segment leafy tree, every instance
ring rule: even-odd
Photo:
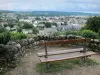
[[[0,33],[0,44],[6,44],[10,39],[11,41],[11,37],[9,32],[2,32],[4,33]]]
[[[17,40],[26,39],[27,37],[28,36],[21,32],[17,32],[15,33],[11,33],[11,40]]]
[[[24,29],[32,29],[33,27],[33,25],[29,23],[25,22],[23,26]]]
[[[35,34],[39,33],[39,30],[37,28],[33,27],[32,31],[33,29],[33,34]]]
[[[50,23],[53,25],[57,27],[57,23],[53,22],[54,23]]]
[[[21,16],[19,13],[16,18],[18,22],[20,20]]]
[[[22,28],[18,27],[20,28],[17,28],[17,32],[22,32]]]
[[[91,17],[87,19],[89,20],[87,20],[85,28],[89,30],[91,30],[97,32],[99,31],[100,27],[100,17],[94,16],[96,17]]]
[[[14,27],[14,24],[8,24],[9,27],[12,28]]]
[[[94,32],[90,30],[85,30],[81,31],[81,34],[80,35],[87,38],[90,38],[95,39],[93,38],[97,39],[98,37],[98,33]]]
[[[5,27],[6,27],[9,25],[7,24],[2,25]]]
[[[46,28],[50,28],[52,26],[50,22],[45,22],[47,23],[44,23]]]
[[[41,18],[37,17],[36,16],[35,20],[41,20]]]
[[[0,33],[8,31],[4,28],[4,27],[0,27]]]

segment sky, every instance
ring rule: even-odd
[[[24,11],[57,11],[72,12],[100,12],[100,0],[1,0],[0,3],[0,10],[9,10]]]

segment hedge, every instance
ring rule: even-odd
[[[97,39],[98,39],[99,35],[99,34],[90,30],[84,30],[79,32],[82,33],[80,35],[86,38]]]
[[[18,32],[14,33],[6,32],[2,32],[4,33],[0,33],[0,44],[6,44],[8,41],[13,40],[19,40],[27,38],[27,36],[23,33]]]

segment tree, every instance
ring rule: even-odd
[[[9,25],[5,24],[2,26],[6,27]]]
[[[100,30],[100,17],[95,17],[97,16],[88,18],[86,24],[85,29],[91,30],[97,32]]]
[[[50,28],[52,26],[50,22],[45,22],[47,23],[44,23],[46,28]]]
[[[53,22],[54,23],[50,23],[53,25],[57,27],[57,23]]]
[[[37,28],[33,27],[32,31],[33,29],[33,34],[35,34],[39,33],[39,30]]]
[[[7,31],[4,27],[0,27],[0,33],[6,32]]]
[[[22,28],[18,27],[20,28],[17,28],[17,32],[22,32]]]
[[[25,22],[23,26],[24,29],[32,29],[33,27],[33,25],[29,23]]]
[[[16,18],[18,22],[19,21],[21,17],[20,13],[19,15],[18,13]]]
[[[36,16],[35,20],[41,20],[41,18],[37,17]]]

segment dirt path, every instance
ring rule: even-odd
[[[37,50],[32,49],[33,51],[29,53],[26,54],[22,59],[19,66],[18,66],[14,69],[8,72],[6,75],[100,75],[100,65],[85,67],[80,67],[74,68],[71,70],[65,70],[61,72],[53,73],[48,73],[40,74],[42,73],[37,73],[35,69],[37,63],[41,63],[40,62],[36,54],[38,52],[44,51],[44,49],[35,49]],[[94,55],[96,56],[92,56],[91,58],[99,62],[100,62],[100,56],[98,55]],[[60,50],[61,48],[60,48],[55,47],[57,48],[52,47],[54,48],[49,48],[50,51],[55,50]],[[66,48],[62,48],[63,49],[64,49]]]

